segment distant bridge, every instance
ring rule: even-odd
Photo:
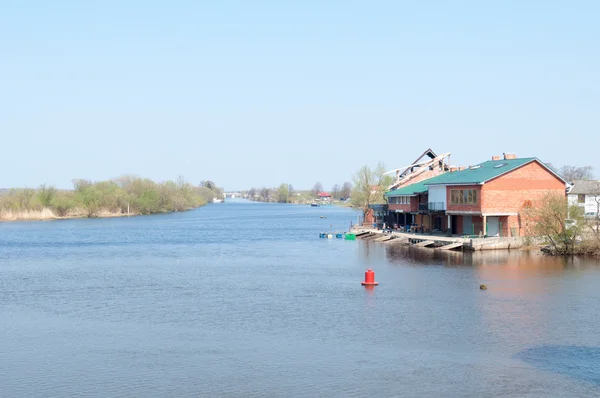
[[[243,196],[240,192],[225,192],[224,194],[226,198],[239,198]]]

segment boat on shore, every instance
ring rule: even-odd
[[[319,204],[315,202],[312,202],[311,205],[311,207],[319,207]]]

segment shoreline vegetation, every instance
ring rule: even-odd
[[[335,184],[329,192],[325,192],[321,183],[317,181],[311,190],[295,190],[291,184],[283,183],[277,187],[269,188],[265,187],[259,188],[252,188],[246,191],[241,191],[245,198],[252,201],[270,203],[281,203],[305,205],[309,205],[313,203],[339,205],[339,206],[352,207],[347,199],[351,196],[352,184],[347,182],[341,185]],[[328,194],[329,196],[326,200],[318,194]]]
[[[592,219],[586,219],[583,208],[569,202],[566,196],[548,193],[534,206],[526,208],[524,214],[529,222],[528,236],[539,236],[543,241],[542,252],[547,255],[556,256],[569,256],[576,255],[600,257],[600,219],[598,215]]]
[[[119,217],[165,213],[189,210],[203,206],[215,199],[224,199],[223,190],[211,181],[203,181],[199,186],[194,186],[180,177],[175,181],[156,182],[149,179],[132,176],[123,176],[116,179],[96,182],[82,179],[73,180],[73,190],[59,190],[50,186],[43,185],[36,189],[26,188],[13,188],[0,193],[0,221],[43,220]]]

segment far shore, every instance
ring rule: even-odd
[[[64,216],[58,216],[52,209],[44,208],[40,210],[15,211],[7,210],[0,210],[0,222],[25,221],[39,221],[62,220],[89,218],[87,219],[99,218],[136,217],[134,216],[157,214],[162,214],[178,212],[177,210],[146,214],[129,212],[131,213],[114,212],[103,210],[99,211],[93,215],[89,215],[85,212],[77,209]],[[197,207],[186,209],[180,211],[189,211],[199,207]]]

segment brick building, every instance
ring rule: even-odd
[[[448,172],[435,177],[388,192],[386,196],[389,206],[388,221],[400,225],[405,225],[410,222],[417,224],[424,232],[444,231],[462,235],[507,236],[521,236],[525,235],[526,223],[522,214],[525,206],[533,204],[549,191],[565,194],[566,182],[543,163],[536,158],[517,158],[513,155],[506,154],[502,157],[494,156],[492,160],[460,170],[454,168]]]

